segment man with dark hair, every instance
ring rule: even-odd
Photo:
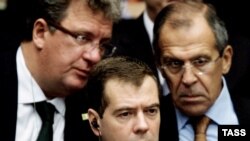
[[[142,140],[153,141],[158,141],[159,135],[160,120],[159,99],[159,89],[156,77],[154,75],[147,65],[138,60],[130,58],[120,57],[111,57],[100,62],[96,65],[90,75],[87,87],[89,105],[88,114],[89,122],[93,132],[97,136],[103,141],[137,141]]]

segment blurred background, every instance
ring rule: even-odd
[[[25,15],[27,15],[28,9],[33,6],[30,2],[34,0],[0,0],[0,41],[1,45],[0,46],[0,50],[4,49],[8,49],[14,47],[18,47],[20,40],[21,37],[24,30],[25,24]],[[143,0],[121,0],[122,14],[122,18],[125,19],[129,19],[138,17],[144,9],[145,5]]]
[[[122,0],[121,4],[122,10],[122,18],[126,19],[137,18],[142,12],[145,8],[145,5],[144,0]]]
[[[7,45],[11,45],[16,43],[20,37],[23,30],[24,30],[25,22],[24,18],[29,8],[33,6],[30,3],[31,0],[0,0],[0,41],[6,43]],[[249,6],[246,0],[229,1],[227,0],[203,0],[206,2],[213,4],[216,8],[219,15],[225,22],[228,29],[235,34],[246,35],[248,38],[250,32],[248,16],[249,14]],[[141,14],[145,7],[144,0],[121,0],[122,14],[122,19],[130,19],[137,18]]]

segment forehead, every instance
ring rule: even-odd
[[[166,5],[168,2],[173,1],[179,1],[177,0],[145,0],[146,3],[151,4],[162,4]]]
[[[116,79],[112,79],[107,81],[105,85],[105,89],[104,90],[106,98],[108,99],[109,107],[113,106],[117,108],[117,107],[121,107],[126,106],[130,107],[138,105],[146,105],[144,106],[150,105],[153,103],[159,103],[159,99],[158,95],[159,95],[157,84],[155,80],[151,77],[146,76],[141,86],[136,86],[129,82],[123,82]]]
[[[215,38],[214,34],[209,26],[207,22],[202,15],[198,14],[195,15],[192,15],[192,19],[186,24],[182,26],[181,23],[177,26],[179,27],[173,26],[172,27],[172,22],[170,25],[170,22],[166,21],[162,27],[159,38],[159,46],[163,53],[164,54],[169,54],[177,52],[181,56],[188,56],[189,53],[194,52],[198,53],[207,52],[211,52],[216,51],[215,44]]]
[[[87,28],[84,26],[88,26],[88,29],[92,29],[97,28],[104,31],[109,32],[111,33],[112,25],[113,24],[112,20],[109,19],[105,17],[104,13],[102,11],[94,10],[93,10],[88,6],[87,1],[88,0],[72,0],[66,12],[66,16],[63,20],[64,23],[67,24],[71,25],[72,27],[81,28]]]

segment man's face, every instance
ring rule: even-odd
[[[43,84],[46,92],[56,88],[60,91],[62,95],[60,96],[65,96],[77,90],[81,89],[85,86],[89,73],[90,69],[102,58],[98,50],[100,44],[107,41],[111,39],[112,25],[112,21],[105,18],[103,14],[97,11],[93,11],[89,8],[87,4],[80,0],[70,2],[71,3],[66,12],[66,17],[61,21],[60,25],[68,30],[73,33],[84,36],[81,41],[80,41],[68,34],[60,30],[56,29],[54,33],[49,32],[45,33],[44,43],[41,50],[40,55],[41,68],[40,73],[43,77],[39,79]],[[64,94],[62,92],[66,92]],[[85,49],[90,48],[92,49]]]
[[[108,106],[106,108],[102,119],[100,119],[100,132],[103,141],[158,141],[159,130],[160,122],[159,99],[159,95],[156,83],[151,77],[146,77],[142,85],[138,87],[130,83],[122,82],[116,79],[112,79],[108,81],[105,85],[105,94],[108,102]]]
[[[220,94],[222,87],[222,75],[228,72],[231,64],[232,51],[230,45],[225,49],[223,54],[224,55],[220,56],[218,51],[215,46],[215,39],[214,35],[211,30],[204,18],[200,15],[194,15],[194,22],[188,27],[186,26],[174,29],[169,26],[165,23],[160,34],[159,45],[161,49],[162,53],[161,60],[161,65],[165,64],[163,68],[161,66],[162,72],[165,75],[171,90],[172,98],[176,107],[186,114],[190,116],[196,116],[204,114],[214,102]]]

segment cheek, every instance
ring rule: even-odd
[[[155,132],[153,133],[158,133],[159,131],[161,118],[160,120],[160,114],[159,114],[156,119],[152,120],[150,124],[151,131]]]
[[[222,88],[221,85],[222,87],[222,79],[220,75],[216,77],[212,77],[210,78],[208,84],[207,82],[207,87],[209,90],[208,89],[209,96],[212,102],[213,101],[214,101],[220,93]]]
[[[116,130],[120,131],[118,130],[122,130],[122,128],[123,124],[119,122],[119,121],[116,116],[112,114],[112,110],[109,109],[111,108],[106,107],[105,111],[103,115],[103,117],[101,121],[102,121],[102,129],[109,131],[110,131],[110,129],[115,132]]]
[[[46,38],[46,41],[44,47],[41,51],[43,56],[43,62],[46,66],[54,71],[57,71],[54,73],[61,73],[69,70],[74,63],[81,58],[81,52],[80,47],[78,48],[71,38],[65,35],[63,36],[62,34],[61,36],[56,33],[54,35],[49,38]]]
[[[104,139],[105,137],[107,141],[108,140],[112,141],[112,140],[116,141],[120,140],[124,138],[127,138],[129,135],[129,131],[130,129],[126,126],[129,124],[125,124],[123,125],[119,124],[113,119],[108,119],[110,120],[103,121],[102,123],[101,132]]]
[[[73,46],[72,44],[59,44],[56,48],[55,53],[56,51],[55,55],[56,53],[59,60],[60,58],[60,61],[65,63],[66,64],[72,64],[78,60],[82,57],[82,53],[81,48],[77,46]]]
[[[46,68],[51,71],[49,72],[52,74],[57,75],[62,78],[62,77],[67,78],[67,80],[68,80],[72,81],[67,83],[71,84],[69,83],[73,84],[75,81],[73,80],[77,80],[75,78],[73,79],[68,79],[69,78],[73,78],[71,77],[68,76],[74,76],[76,75],[72,75],[71,71],[73,66],[76,64],[77,60],[79,60],[79,57],[75,51],[75,53],[71,51],[66,49],[61,46],[58,48],[54,46],[54,48],[50,48],[50,50],[47,50],[47,55],[44,61],[44,63],[47,67]]]
[[[181,79],[176,76],[176,77],[171,76],[167,76],[167,78],[169,78],[167,81],[167,83],[170,89],[171,93],[176,93],[181,83]]]
[[[210,94],[211,95],[219,94],[221,90],[222,86],[221,88],[222,84],[222,76],[223,76],[222,72],[222,68],[221,67],[217,67],[219,68],[217,69],[212,72],[208,74],[207,75],[203,80],[204,84],[208,90],[208,91]]]
[[[73,58],[79,56],[81,52],[81,47],[79,47],[79,46],[72,37],[64,35],[66,36],[63,37],[53,38],[49,41],[47,45],[50,46],[51,50],[53,50],[53,52],[58,52],[54,54],[58,54],[63,57],[70,56],[70,58]]]

